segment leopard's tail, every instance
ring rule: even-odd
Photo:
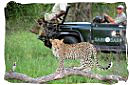
[[[106,67],[100,66],[102,65],[97,64],[98,67],[103,70],[107,70],[111,68],[113,64],[111,61]]]
[[[94,47],[93,54],[96,66],[103,70],[107,70],[111,68],[113,64],[111,61],[106,67],[102,66],[98,63],[97,54],[96,48],[94,46],[93,49]]]

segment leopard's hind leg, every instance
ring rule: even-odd
[[[94,64],[92,60],[93,59],[85,59],[85,61],[83,63],[84,69],[82,71],[88,72],[91,71],[92,67],[93,69]]]
[[[94,63],[92,57],[92,52],[90,51],[89,51],[87,56],[86,54],[86,56],[83,62],[82,61],[82,66],[84,66],[84,67],[83,71],[88,72],[89,70],[90,72],[93,67],[94,67]]]
[[[92,59],[80,59],[80,67],[73,67],[73,69],[85,71],[91,71],[92,66],[93,67],[92,63]]]
[[[80,66],[78,67],[73,67],[73,69],[80,70],[81,70],[85,69],[84,60],[82,59],[80,59]]]

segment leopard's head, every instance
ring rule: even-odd
[[[50,42],[54,48],[59,48],[64,44],[63,40],[64,42],[64,39],[58,40],[60,39],[50,39]]]

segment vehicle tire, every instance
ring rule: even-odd
[[[64,39],[64,43],[68,44],[72,44],[77,43],[79,42],[77,38],[73,36],[65,36],[61,39]]]

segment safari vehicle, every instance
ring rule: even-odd
[[[126,29],[126,25],[117,24],[103,23],[98,22],[100,21],[100,18],[98,19],[99,21],[89,22],[65,22],[65,19],[67,15],[69,8],[70,7],[68,7],[65,15],[63,19],[62,23],[56,24],[52,23],[48,23],[46,28],[45,31],[46,35],[41,37],[40,35],[39,39],[43,41],[45,45],[46,46],[51,48],[51,45],[49,39],[56,39],[54,38],[60,39],[64,39],[64,43],[70,44],[84,42],[89,42],[93,44],[94,44],[97,49],[97,50],[106,51],[113,51],[117,52],[122,51],[126,51],[126,35],[125,37]],[[97,19],[97,18],[98,17],[94,18]],[[106,19],[105,16],[104,19]]]

